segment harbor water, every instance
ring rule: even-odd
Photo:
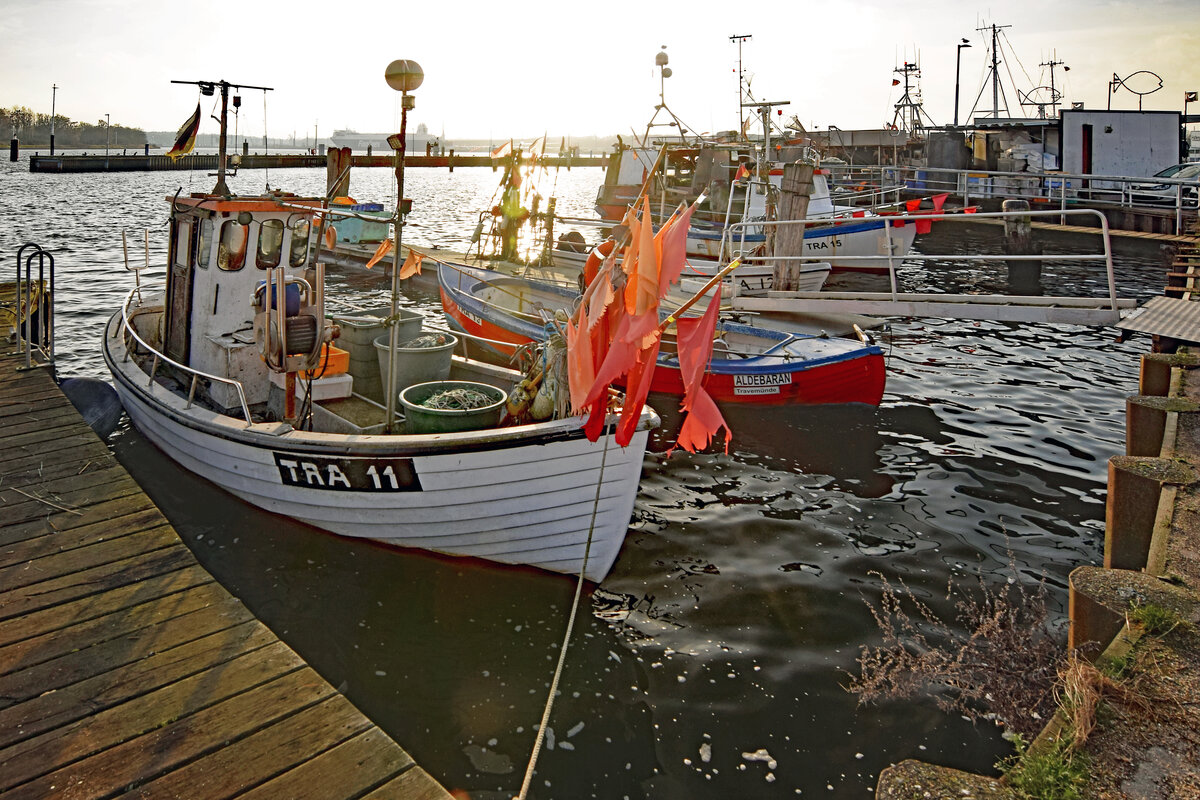
[[[1114,328],[904,318],[874,332],[887,353],[887,387],[881,407],[727,409],[734,438],[728,452],[664,454],[679,418],[669,399],[651,397],[666,423],[648,453],[627,541],[609,578],[585,593],[531,795],[540,798],[870,798],[880,769],[908,757],[983,772],[1009,751],[998,729],[941,713],[929,696],[863,707],[847,689],[862,646],[880,642],[868,603],[878,601],[882,579],[904,583],[945,620],[955,619],[947,585],[1048,582],[1057,625],[1064,625],[1067,575],[1075,566],[1102,562],[1107,458],[1124,451],[1124,398],[1136,392],[1138,356],[1149,348],[1145,338],[1119,343]],[[258,511],[181,471],[125,424],[111,440],[117,456],[150,493],[204,564],[254,612],[449,788],[472,798],[509,798],[519,789],[546,699],[575,586],[572,578],[342,539]],[[31,175],[24,160],[0,167],[0,271],[11,280],[17,247],[31,240],[53,251],[57,269],[56,331],[59,376],[106,377],[99,346],[102,326],[135,282],[123,264],[122,230],[133,266],[141,266],[147,229],[151,267],[140,276],[146,286],[162,280],[168,195],[209,190],[215,179],[201,172]],[[407,242],[463,250],[481,210],[493,205],[498,172],[410,170],[405,179],[415,209],[403,234]],[[1003,263],[944,263],[904,268],[903,281],[911,291],[1003,290]],[[1117,254],[1119,294],[1143,299],[1161,292],[1166,257],[1155,246]],[[560,215],[588,216],[601,171],[578,169],[543,175],[543,193],[556,196]],[[324,170],[241,171],[228,182],[238,194],[278,188],[303,194],[322,191]],[[946,225],[917,241],[926,252],[999,252],[996,232]],[[1103,294],[1102,269],[1047,265],[1045,281],[1057,294]],[[364,305],[387,298],[386,276],[362,271],[330,275],[330,296],[351,293]],[[355,172],[350,193],[361,202],[395,202],[390,169]],[[414,288],[404,303],[436,313],[436,292]]]

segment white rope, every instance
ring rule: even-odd
[[[541,721],[517,800],[526,800],[552,710],[554,700],[563,669],[575,618],[579,604],[591,546],[607,455],[609,436],[606,431],[599,475],[584,555],[579,573],[573,601],[559,656]]]

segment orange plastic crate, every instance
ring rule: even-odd
[[[327,377],[346,373],[349,368],[349,352],[328,344],[324,344],[322,350],[320,364],[313,370],[300,372],[303,378]]]

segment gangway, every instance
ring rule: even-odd
[[[1103,246],[1101,252],[1078,254],[938,254],[922,253],[894,254],[889,230],[886,252],[876,256],[837,256],[842,261],[887,259],[890,292],[795,292],[770,290],[756,296],[740,292],[735,279],[730,307],[735,311],[785,313],[851,313],[872,316],[936,317],[942,318],[1112,326],[1137,306],[1136,300],[1117,297],[1108,224],[1103,214],[1093,209],[1069,209],[1049,211],[1017,211],[976,213],[975,218],[1007,218],[1090,214],[1097,219]],[[1032,261],[1103,262],[1107,280],[1107,296],[1081,297],[1034,295],[907,293],[899,291],[897,269],[904,261],[954,260],[959,261]],[[747,221],[730,226],[729,240],[745,242],[744,233],[769,232],[770,228],[791,225],[830,225],[844,220],[825,218],[787,221]],[[757,257],[742,253],[759,264],[822,261],[829,255]],[[949,218],[950,214],[889,214],[890,221],[912,224],[918,221],[933,222]],[[862,222],[861,218],[847,217],[844,222]]]

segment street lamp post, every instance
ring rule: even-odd
[[[55,151],[55,122],[56,94],[57,86],[55,83],[52,87],[52,112],[50,124],[50,155],[53,156]]]
[[[962,49],[972,47],[967,39],[963,38],[957,46],[956,59],[956,75],[953,124],[956,129],[958,125],[959,98],[961,51]]]
[[[407,111],[415,107],[415,98],[408,93],[414,91],[423,83],[424,72],[416,61],[399,59],[390,63],[385,71],[385,80],[392,89],[401,92],[401,128],[399,134],[388,138],[395,152],[395,171],[397,183],[396,215],[394,225],[394,240],[391,305],[386,398],[386,432],[393,432],[397,399],[396,349],[398,344],[399,276],[401,265],[401,244],[404,219],[404,163],[406,139]]]

